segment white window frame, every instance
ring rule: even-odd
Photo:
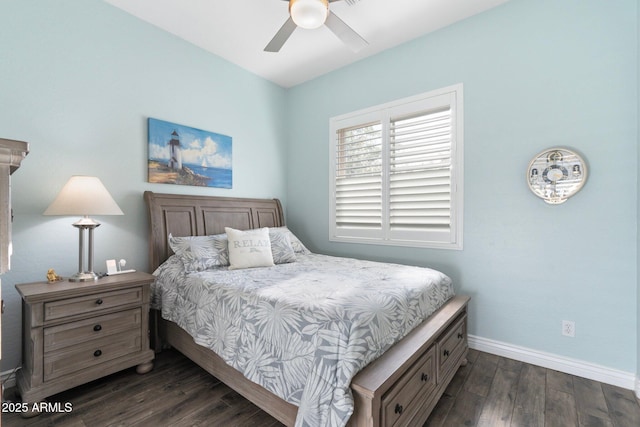
[[[330,118],[330,167],[329,240],[333,242],[342,242],[460,250],[463,248],[463,110],[463,86],[462,83],[334,117]],[[450,224],[447,232],[404,232],[391,229],[389,225],[389,177],[390,173],[389,158],[390,147],[389,140],[389,129],[393,119],[449,106],[451,114]],[[382,124],[382,228],[375,230],[364,230],[356,228],[338,227],[336,217],[336,195],[337,153],[340,131],[354,127],[362,127],[373,122]]]

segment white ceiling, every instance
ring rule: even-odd
[[[325,27],[312,30],[297,28],[279,53],[264,52],[263,49],[288,18],[288,2],[281,0],[104,0],[109,3],[133,15],[283,87],[291,87],[372,55],[502,4],[509,0],[347,0],[330,3],[330,10],[368,41],[369,45],[357,53],[353,52]]]

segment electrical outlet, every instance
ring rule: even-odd
[[[571,337],[575,337],[575,323],[576,322],[572,321],[563,320],[562,323],[562,335],[564,336]]]

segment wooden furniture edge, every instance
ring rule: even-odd
[[[78,289],[86,285],[80,282],[70,282],[64,279],[64,281],[52,283],[42,282],[35,282],[18,284],[15,287],[22,298],[31,303],[47,300],[54,296],[61,299],[76,294]],[[155,277],[145,272],[133,272],[115,276],[108,276],[101,278],[94,282],[90,282],[91,286],[90,293],[102,292],[120,288],[124,282],[132,285],[153,281]]]

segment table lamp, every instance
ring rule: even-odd
[[[93,230],[101,224],[88,216],[91,215],[123,215],[122,211],[102,183],[99,178],[87,176],[72,176],[43,214],[47,215],[64,216],[79,215],[84,216],[72,225],[79,229],[79,267],[78,272],[67,280],[74,282],[96,281],[98,276],[93,272]],[[88,230],[88,270],[84,270],[84,242],[85,230]]]

